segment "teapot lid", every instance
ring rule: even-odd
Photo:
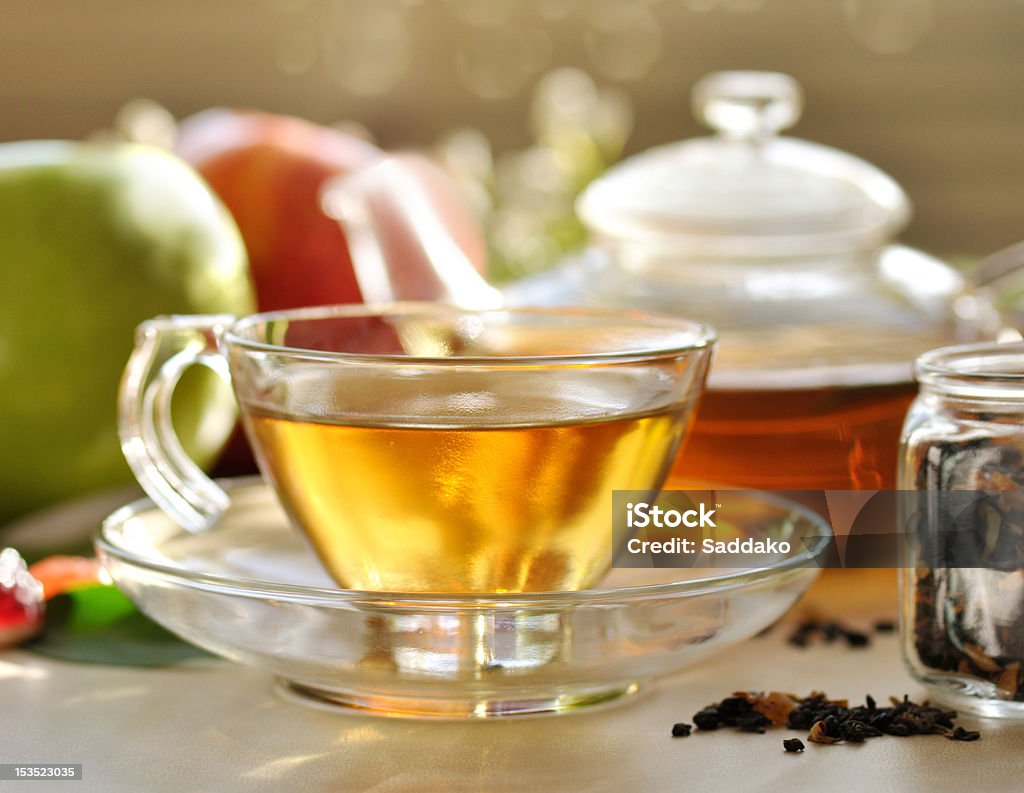
[[[864,160],[830,147],[777,134],[797,122],[802,108],[802,93],[797,81],[781,73],[735,71],[710,74],[698,81],[691,92],[695,115],[717,134],[657,147],[618,164],[592,183],[577,200],[577,213],[593,232],[615,240],[656,246],[669,245],[680,254],[754,257],[837,252],[880,244],[900,230],[910,218],[910,203],[896,181]]]

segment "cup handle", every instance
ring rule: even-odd
[[[206,475],[184,450],[174,430],[171,419],[171,401],[174,390],[183,373],[193,365],[205,366],[231,383],[227,361],[218,351],[218,337],[236,319],[230,315],[159,316],[144,322],[136,329],[135,346],[121,381],[118,403],[118,423],[122,451],[136,478],[147,494],[160,508],[188,531],[196,533],[207,530],[229,506],[229,499],[226,493]]]

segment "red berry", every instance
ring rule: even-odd
[[[25,562],[17,551],[12,548],[5,548],[0,553],[0,648],[15,645],[33,636],[42,628],[45,605],[42,586],[28,571]]]

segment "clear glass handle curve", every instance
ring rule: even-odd
[[[149,497],[165,512],[187,530],[197,533],[207,530],[229,506],[229,497],[187,455],[175,433],[171,421],[171,399],[176,385],[185,371],[193,365],[206,366],[230,383],[227,361],[217,350],[218,336],[236,320],[232,315],[161,316],[143,323],[136,328],[135,345],[121,381],[118,403],[118,426],[122,451],[134,475]]]

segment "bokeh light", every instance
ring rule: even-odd
[[[334,81],[356,95],[381,95],[392,89],[405,74],[410,62],[411,43],[405,14],[400,0],[332,0],[323,35],[323,56],[326,68]]]
[[[698,13],[705,13],[714,10],[718,4],[717,0],[682,0],[684,6],[690,11]]]
[[[309,71],[315,63],[317,58],[317,42],[312,33],[304,28],[292,27],[285,30],[280,34],[274,43],[274,58],[276,66],[284,73],[290,75],[300,75]]]
[[[476,29],[460,41],[456,54],[456,64],[460,81],[475,95],[486,100],[499,100],[513,96],[521,90],[529,80],[545,67],[551,55],[552,45],[547,33],[538,28],[526,28],[510,24]]]
[[[535,7],[539,15],[544,19],[554,21],[564,19],[577,11],[586,0],[535,0]]]
[[[591,62],[602,74],[617,80],[636,80],[646,75],[658,58],[661,50],[662,38],[660,25],[650,10],[639,4],[617,2],[613,0],[594,1],[587,19],[587,29],[584,34],[585,45]]]
[[[502,25],[508,22],[517,16],[526,4],[521,0],[446,0],[447,7],[451,14],[461,21],[474,26],[487,27]]]
[[[152,145],[159,148],[170,149],[174,146],[177,129],[175,117],[164,107],[151,99],[139,98],[126,102],[115,114],[113,125],[116,138]]]
[[[846,0],[845,7],[849,26],[854,35],[867,49],[878,54],[895,54],[909,51],[926,35],[932,25],[934,12],[932,0]]]
[[[306,10],[313,4],[314,0],[263,0],[264,4],[270,11],[278,13],[300,13]]]

